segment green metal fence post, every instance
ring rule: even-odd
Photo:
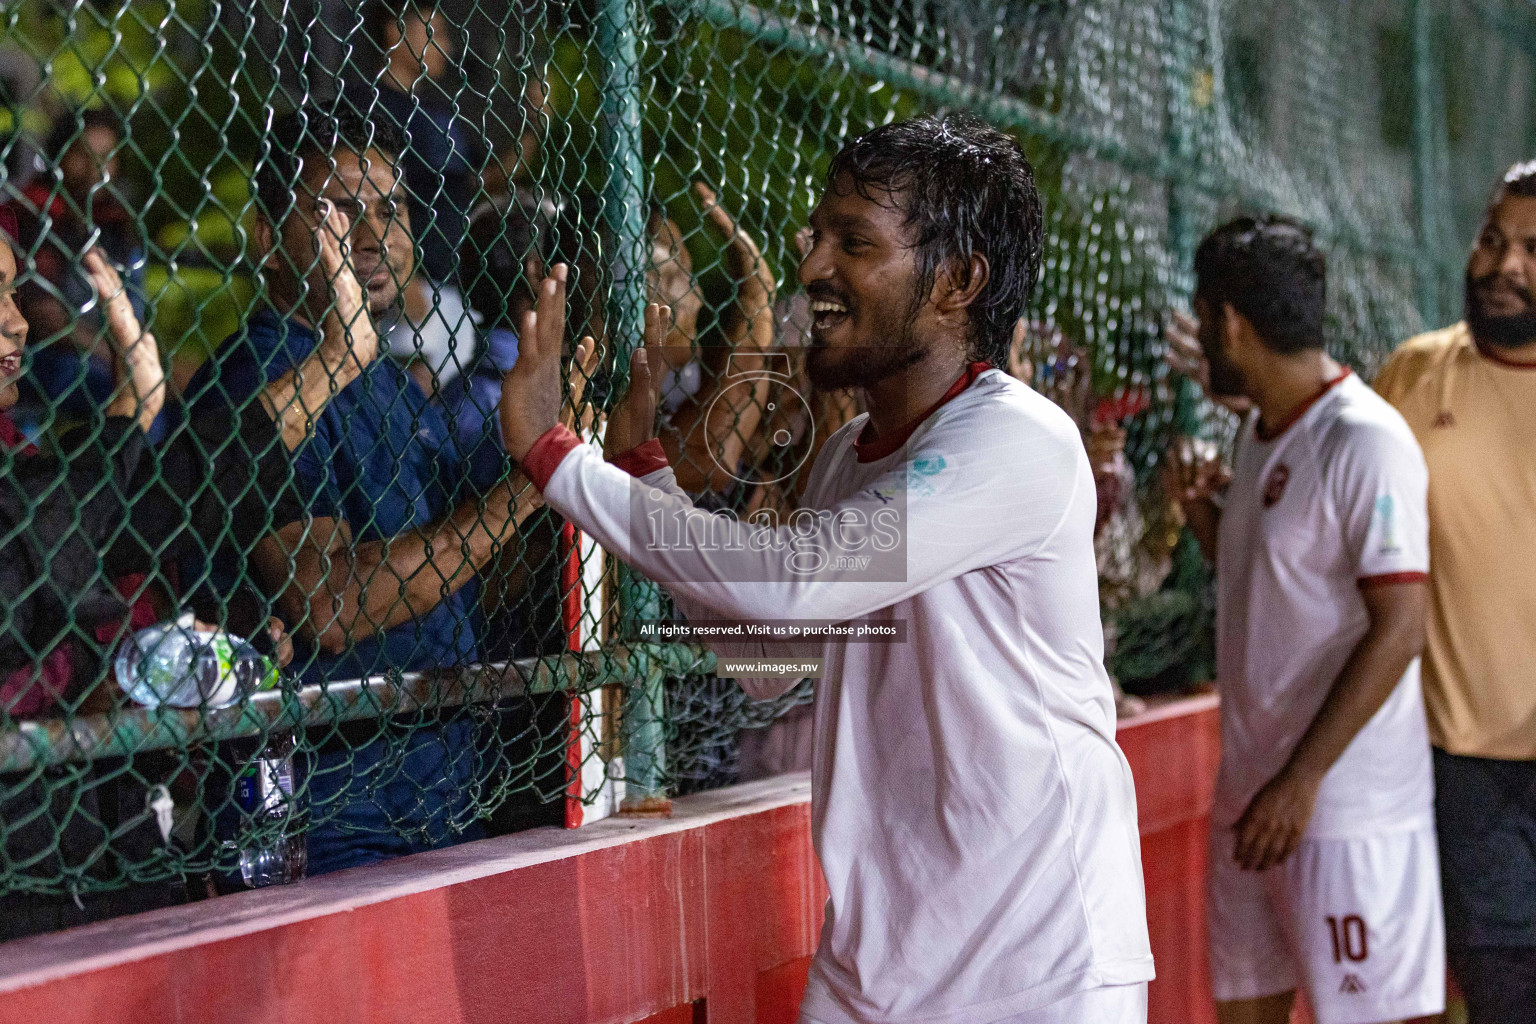
[[[1192,38],[1192,19],[1187,0],[1169,0],[1167,25],[1170,37],[1167,62],[1167,110],[1166,141],[1169,157],[1167,200],[1168,218],[1168,240],[1172,265],[1169,298],[1187,302],[1192,289],[1191,273],[1197,238],[1191,207],[1195,192],[1194,179],[1198,169],[1200,155],[1197,149],[1192,94],[1197,65]],[[1201,424],[1198,388],[1189,380],[1181,380],[1174,398],[1173,425],[1179,433],[1194,435]]]
[[[1432,12],[1429,0],[1410,0],[1407,12],[1412,68],[1412,151],[1413,192],[1418,250],[1416,262],[1418,307],[1426,329],[1440,326],[1442,313],[1440,264],[1444,253],[1439,208],[1444,200],[1444,190],[1438,187],[1436,170],[1438,153],[1435,111],[1436,96],[1432,47]]]
[[[641,341],[646,300],[646,173],[641,146],[641,121],[638,12],[634,0],[603,0],[597,27],[597,47],[605,69],[602,91],[602,142],[609,172],[604,197],[604,216],[614,245],[611,259],[612,289],[609,305],[609,334],[615,350],[615,385],[621,386],[627,374],[629,352]],[[626,795],[622,805],[623,813],[653,815],[671,813],[665,787],[664,675],[643,654],[635,667],[641,670],[625,701],[623,724]],[[618,572],[619,627],[624,637],[635,637],[634,625],[638,620],[659,618],[661,597],[657,586],[620,565]]]

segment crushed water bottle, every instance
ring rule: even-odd
[[[247,764],[235,781],[235,797],[242,813],[241,832],[243,843],[239,850],[239,866],[243,884],[252,888],[289,883],[304,878],[307,867],[306,829],[301,804],[295,795],[294,740],[290,733],[274,733],[257,757]]]
[[[187,613],[175,621],[148,627],[124,639],[115,658],[117,681],[133,701],[146,706],[223,708],[238,701],[242,696],[277,687],[279,677],[276,665],[245,640],[223,631],[203,632],[195,629],[193,617]]]

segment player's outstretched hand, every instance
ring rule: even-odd
[[[135,313],[120,277],[99,248],[93,248],[84,255],[84,267],[94,286],[102,306],[117,360],[116,370],[120,392],[107,407],[107,415],[136,416],[143,430],[148,432],[162,407],[165,397],[165,377],[155,337],[143,329]]]
[[[669,306],[652,303],[645,310],[644,346],[631,353],[628,388],[610,417],[605,438],[605,457],[611,459],[644,443],[656,436],[656,411],[661,380],[662,349],[670,329],[672,312]]]
[[[499,412],[506,449],[514,460],[522,462],[538,438],[559,423],[563,401],[561,382],[561,359],[566,319],[565,292],[568,269],[565,264],[557,264],[538,286],[536,308],[524,315],[520,336],[519,356],[512,370],[503,377]]]
[[[1199,321],[1193,317],[1173,310],[1165,327],[1165,338],[1168,344],[1165,359],[1170,368],[1197,383],[1208,398],[1241,417],[1251,409],[1251,400],[1242,396],[1217,396],[1211,393],[1209,364],[1198,339]]]
[[[1243,870],[1264,871],[1283,862],[1296,848],[1305,832],[1311,817],[1321,780],[1288,771],[1282,771],[1259,791],[1235,825],[1234,859]]]

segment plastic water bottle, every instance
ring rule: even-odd
[[[242,812],[242,845],[239,850],[239,865],[242,881],[251,888],[290,883],[304,878],[307,867],[305,825],[299,802],[295,796],[294,743],[292,734],[275,733],[256,758],[245,766],[235,783],[236,801]]]
[[[204,632],[194,629],[194,618],[188,613],[177,620],[142,629],[122,642],[115,658],[116,679],[132,700],[146,706],[223,708],[236,702],[243,696],[278,686],[279,675],[276,666],[244,639],[222,631]]]

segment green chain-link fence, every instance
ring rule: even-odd
[[[0,112],[7,204],[17,217],[18,301],[31,326],[13,421],[38,451],[8,443],[3,462],[13,500],[91,502],[68,471],[110,448],[115,339],[79,266],[87,247],[106,249],[163,355],[172,395],[108,525],[93,536],[95,589],[124,595],[114,615],[72,607],[22,624],[20,605],[63,584],[24,574],[0,624],[22,652],[0,677],[0,874],[6,894],[43,903],[146,892],[146,906],[200,877],[228,880],[259,829],[304,828],[327,867],[616,808],[620,781],[631,809],[802,757],[809,683],[770,705],[748,701],[693,647],[626,642],[626,624],[664,614],[664,593],[622,571],[521,494],[512,514],[497,490],[494,396],[475,405],[473,382],[498,372],[532,256],[573,267],[572,333],[597,336],[602,354],[575,420],[596,431],[650,299],[676,307],[663,436],[684,486],[713,508],[791,510],[815,444],[858,410],[852,398],[813,394],[799,376],[806,312],[795,283],[796,243],[831,153],[865,127],[927,111],[968,109],[1018,135],[1035,165],[1049,216],[1045,266],[1017,370],[1067,407],[1081,425],[1101,479],[1100,565],[1114,671],[1133,690],[1179,687],[1209,671],[1207,579],[1157,486],[1157,457],[1177,431],[1222,438],[1231,427],[1162,363],[1164,317],[1187,303],[1192,250],[1202,232],[1234,212],[1283,211],[1311,223],[1329,252],[1332,344],[1367,374],[1396,342],[1457,315],[1462,255],[1498,171],[1536,152],[1536,11],[1518,0],[1002,0],[695,0],[474,3],[364,8],[335,0],[24,1],[0,5]],[[353,231],[353,258],[374,311],[383,367],[335,398],[289,458],[276,443],[247,452],[238,421],[218,437],[196,419],[211,404],[258,411],[257,390],[281,372],[298,328],[341,308],[337,278],[307,277],[291,241],[301,230],[251,184],[265,173],[309,221],[331,165],[348,194],[325,193],[370,225],[372,244]],[[298,640],[283,686],[219,710],[143,708],[113,684],[109,656],[129,630],[187,609],[247,634],[277,613]],[[292,110],[351,111],[382,134],[405,130],[397,163],[406,213],[369,213],[366,184],[327,149],[286,168],[275,126]],[[275,736],[295,737],[296,819],[258,826],[239,802],[251,763]],[[303,535],[270,553],[285,501],[351,528],[341,547]],[[459,558],[473,542],[433,531],[465,508],[497,537],[488,554]],[[329,590],[350,585],[376,599],[327,642]],[[206,468],[237,457],[279,469],[238,487]],[[786,373],[733,380],[731,359],[769,351]],[[415,266],[380,252],[408,217]],[[175,806],[167,840],[149,803],[164,786]],[[3,542],[49,533],[35,516],[22,514]]]

